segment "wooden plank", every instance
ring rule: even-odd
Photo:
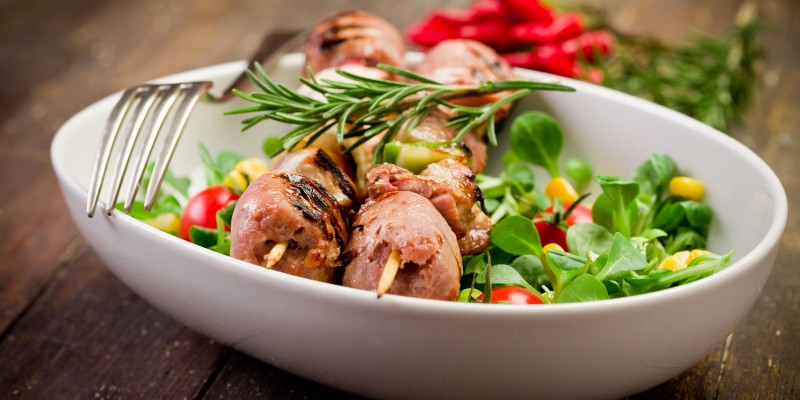
[[[249,400],[278,398],[285,399],[308,399],[325,398],[348,399],[360,399],[360,397],[318,384],[286,372],[240,353],[236,353],[222,369],[222,371],[207,393],[204,399],[230,399]]]
[[[90,251],[83,251],[78,258],[63,269],[55,282],[15,326],[0,345],[0,398],[188,398],[198,395],[219,364],[230,350],[190,330],[156,310],[133,293],[112,275],[102,262]]]
[[[643,392],[631,397],[633,399],[649,400],[652,399],[688,399],[686,398],[710,399],[715,398],[719,382],[720,370],[720,362],[723,356],[725,343],[720,346],[720,347],[685,372],[663,384],[649,390]]]
[[[800,397],[800,293],[800,276],[796,267],[800,264],[800,214],[796,211],[800,203],[800,160],[797,156],[800,149],[800,72],[796,67],[800,61],[800,54],[797,50],[797,41],[800,36],[800,27],[796,22],[800,16],[797,4],[786,1],[759,2],[759,10],[767,25],[763,36],[764,58],[755,106],[748,116],[749,124],[733,132],[733,136],[757,152],[777,174],[783,184],[789,200],[789,219],[774,268],[761,296],[743,324],[735,331],[722,376],[719,398],[746,398],[787,399]]]
[[[17,4],[5,4],[0,16],[0,52],[4,61],[0,64],[0,179],[4,188],[0,193],[0,224],[6,232],[0,246],[0,333],[4,332],[21,314],[41,292],[56,270],[72,255],[77,231],[64,207],[50,164],[49,147],[52,136],[60,125],[77,110],[74,102],[80,91],[67,91],[68,82],[61,82],[59,91],[48,85],[58,81],[63,71],[59,69],[57,59],[63,65],[76,57],[77,52],[48,39],[85,21],[80,10],[94,0],[82,0],[69,5],[58,3],[48,7],[45,3]],[[37,29],[30,29],[34,20],[38,21]]]

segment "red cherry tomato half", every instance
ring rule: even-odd
[[[515,305],[536,304],[545,304],[537,295],[522,287],[510,286],[503,286],[492,289],[491,303],[497,303],[501,302],[508,303]],[[483,295],[481,295],[476,299],[483,300]]]
[[[190,199],[183,211],[180,221],[180,237],[188,241],[191,239],[189,234],[191,226],[198,226],[212,229],[216,229],[216,215],[218,211],[239,198],[233,193],[226,188],[220,185],[215,185],[207,188]],[[229,231],[229,226],[225,228]]]

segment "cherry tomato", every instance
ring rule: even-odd
[[[534,225],[539,235],[541,244],[543,246],[553,242],[563,248],[567,252],[566,235],[566,231],[562,229],[558,226],[549,222],[543,221],[536,221]]]
[[[540,237],[540,241],[542,246],[552,243],[559,244],[565,251],[569,251],[566,242],[566,231],[562,228],[563,224],[560,226],[544,220],[541,214],[537,214],[534,218],[534,224]],[[579,203],[570,213],[564,221],[567,227],[577,224],[593,222],[591,209]],[[545,214],[553,214],[553,206],[544,209]],[[563,206],[564,211],[572,205],[566,202]]]
[[[496,303],[503,302],[515,305],[536,304],[545,304],[537,295],[522,287],[510,286],[500,286],[492,289],[491,303]],[[483,300],[483,295],[481,295],[476,299]]]
[[[570,213],[567,217],[565,221],[568,226],[572,226],[576,224],[587,223],[593,223],[592,212],[590,208],[579,203]],[[571,204],[564,204],[563,206],[565,210],[569,208]],[[552,212],[552,207],[549,207],[545,212]]]
[[[180,237],[188,241],[191,239],[189,233],[191,226],[198,226],[212,229],[216,229],[216,215],[218,211],[239,198],[233,193],[223,186],[219,185],[215,185],[207,188],[190,199],[183,211],[180,221]]]

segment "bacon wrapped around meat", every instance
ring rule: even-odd
[[[490,241],[489,236],[492,226],[490,219],[481,209],[483,198],[482,193],[475,184],[475,176],[468,167],[451,159],[446,159],[430,165],[418,175],[392,164],[379,165],[370,170],[367,176],[367,193],[369,197],[366,202],[373,201],[386,193],[398,191],[407,191],[416,193],[428,199],[445,220],[456,236],[461,254],[480,254],[487,249]]]

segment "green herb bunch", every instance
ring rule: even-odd
[[[549,203],[537,187],[531,167],[539,167],[557,177],[562,138],[561,129],[552,117],[540,112],[526,112],[514,120],[511,129],[511,143],[528,143],[514,147],[503,157],[507,168],[498,176],[479,175],[477,181],[485,195],[488,210],[495,225],[491,234],[491,243],[487,254],[465,257],[461,301],[475,301],[487,288],[499,286],[520,286],[536,294],[546,303],[560,303],[590,301],[646,293],[697,280],[717,272],[730,264],[730,255],[707,254],[693,259],[686,268],[674,271],[658,268],[665,258],[679,251],[705,249],[708,229],[714,216],[711,208],[700,202],[669,194],[669,181],[680,174],[671,157],[661,154],[653,154],[635,170],[632,178],[600,175],[593,178],[601,190],[591,209],[593,222],[575,224],[566,229],[566,251],[552,249],[545,251],[532,217],[540,213]],[[576,173],[566,172],[577,186],[584,185],[587,174],[592,175],[588,163],[582,162]]]
[[[614,56],[602,65],[605,75],[604,85],[639,97],[645,98],[688,115],[724,132],[729,132],[732,126],[743,122],[743,114],[752,103],[760,50],[757,39],[762,27],[758,20],[754,4],[746,3],[739,12],[735,26],[722,37],[716,38],[698,33],[691,36],[687,44],[672,46],[667,46],[654,40],[614,33],[618,41]],[[601,24],[604,29],[614,31],[608,24]]]

